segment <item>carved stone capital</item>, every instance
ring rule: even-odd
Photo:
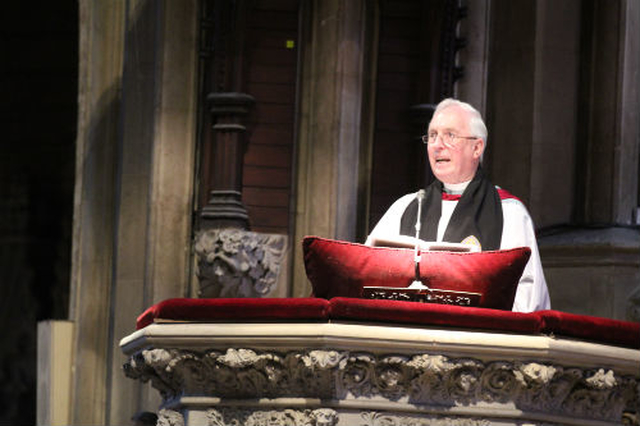
[[[283,258],[286,251],[287,239],[286,235],[257,233],[233,228],[211,229],[196,234],[195,249],[198,261],[198,268],[197,272],[200,286],[199,297],[263,297],[271,292],[275,287]]]
[[[467,358],[451,358],[443,355],[423,353],[405,356],[331,350],[303,350],[284,353],[231,348],[223,352],[217,351],[197,352],[175,349],[156,349],[144,350],[132,356],[125,365],[125,373],[130,377],[150,382],[167,398],[183,395],[203,395],[229,399],[285,398],[290,397],[357,401],[376,400],[421,406],[466,406],[483,403],[512,405],[524,411],[620,422],[624,411],[638,412],[640,379],[630,376],[619,376],[613,370],[599,369],[570,368],[559,365],[504,360],[484,361]],[[406,424],[373,422],[368,424]],[[254,424],[267,424],[256,420]]]

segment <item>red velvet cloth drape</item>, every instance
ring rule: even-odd
[[[546,334],[640,349],[640,323],[574,314],[550,310],[530,313],[519,313],[503,310],[387,300],[378,300],[338,297],[329,300],[318,298],[246,298],[224,299],[169,299],[150,307],[137,318],[137,328],[141,329],[155,322],[329,322],[353,322],[379,324],[400,324],[413,326],[444,327],[535,335]]]

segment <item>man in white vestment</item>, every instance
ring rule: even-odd
[[[423,208],[418,209],[417,193],[407,194],[393,203],[372,231],[365,244],[372,245],[376,239],[391,239],[400,235],[414,236],[418,210],[421,214],[420,240],[478,245],[481,250],[494,250],[528,246],[531,250],[531,255],[519,282],[512,311],[523,312],[550,309],[549,295],[541,263],[532,220],[524,204],[514,196],[490,183],[482,171],[481,162],[487,141],[487,130],[480,113],[469,104],[453,99],[447,99],[438,104],[423,140],[427,145],[429,161],[436,180],[426,188]]]

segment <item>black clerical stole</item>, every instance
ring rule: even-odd
[[[482,250],[497,250],[500,246],[503,224],[503,216],[501,200],[497,190],[485,176],[480,167],[479,167],[474,178],[466,188],[456,206],[443,236],[445,242],[459,243],[470,237],[474,237],[480,242]],[[427,241],[436,241],[438,224],[441,216],[441,209],[443,185],[440,181],[436,180],[426,188],[425,199],[421,214],[421,222],[420,239]],[[416,219],[418,207],[415,198],[407,207],[401,219],[400,234],[414,236]]]

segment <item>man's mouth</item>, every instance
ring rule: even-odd
[[[437,158],[436,160],[436,164],[437,163],[449,162],[451,160],[447,158]]]

